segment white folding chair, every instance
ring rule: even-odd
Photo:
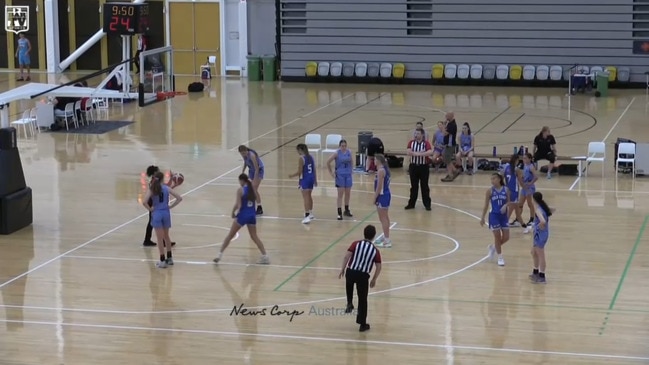
[[[482,78],[483,70],[483,66],[479,64],[475,64],[470,66],[470,78],[473,79],[480,79]]]
[[[632,163],[632,177],[635,177],[635,165],[636,145],[633,143],[619,143],[618,148],[616,159],[616,177],[617,175],[618,167],[620,163]]]
[[[618,67],[617,80],[617,81],[622,82],[629,82],[630,78],[630,68],[626,67],[620,67],[619,69]]]
[[[16,126],[18,130],[18,128],[22,125],[23,134],[25,138],[27,138],[29,134],[28,135],[28,130],[31,135],[34,135],[33,124],[34,121],[31,118],[30,114],[30,110],[25,110],[27,111],[24,111],[21,118],[10,123],[11,126]]]
[[[342,135],[338,134],[330,134],[326,136],[325,140],[325,144],[324,148],[321,152],[323,155],[329,153],[333,153],[337,151],[339,147],[340,142],[343,138]]]
[[[330,68],[330,64],[327,62],[320,62],[318,65],[318,76],[322,77],[326,77],[329,76]]]
[[[36,108],[32,108],[31,110],[30,108],[30,120],[32,121],[32,125],[33,131],[41,133],[40,132],[40,127],[38,126],[37,119],[37,110]]]
[[[108,109],[109,105],[108,103],[108,99],[104,98],[96,98],[92,99],[92,104],[95,105],[97,109]]]
[[[332,62],[330,68],[330,75],[333,77],[339,77],[343,74],[342,73],[343,66],[341,62]]]
[[[305,137],[305,143],[307,146],[309,153],[314,153],[317,157],[320,152],[322,149],[322,138],[320,134],[307,134]]]
[[[354,63],[343,63],[343,76],[346,77],[353,77],[354,75],[355,67]]]
[[[509,66],[507,65],[498,65],[496,69],[496,78],[499,80],[507,80],[509,75]]]
[[[586,177],[590,163],[595,162],[600,162],[602,166],[602,176],[604,176],[604,166],[606,150],[606,146],[604,142],[590,142],[588,145],[588,149],[586,159],[586,168],[584,174]]]
[[[81,109],[81,101],[79,100],[75,102],[74,103],[74,120],[75,118],[77,124],[80,125],[84,125],[83,112]]]
[[[460,64],[457,69],[457,75],[458,79],[468,79],[470,75],[470,66],[466,64]]]
[[[355,67],[355,73],[357,77],[366,77],[367,75],[367,63],[361,62],[362,63],[357,63]]]
[[[382,63],[380,66],[380,77],[383,78],[391,78],[392,76],[392,69],[393,67],[391,63]]]
[[[536,79],[542,81],[548,80],[550,69],[547,65],[541,65],[537,67],[536,72]]]
[[[531,65],[526,65],[523,67],[523,71],[522,76],[523,80],[528,80],[526,81],[534,80],[535,76],[536,70],[535,66]]]
[[[549,75],[550,79],[551,80],[555,81],[559,81],[562,79],[563,75],[563,70],[561,66],[557,65],[554,65],[550,67]]]
[[[445,67],[444,73],[444,77],[447,79],[455,79],[457,74],[457,65],[453,64],[446,64]]]
[[[64,119],[66,126],[66,130],[69,130],[69,124],[71,120],[74,124],[76,129],[77,127],[78,129],[78,123],[75,114],[74,107],[74,103],[67,103],[64,110],[64,115],[59,117]]]

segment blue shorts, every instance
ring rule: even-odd
[[[249,179],[251,180],[255,179],[255,170],[251,168],[249,168]],[[260,168],[259,171],[259,177],[262,181],[264,177],[264,168]]]
[[[549,234],[547,230],[542,230],[535,227],[535,229],[533,237],[533,245],[534,247],[543,248],[545,247],[549,238]]]
[[[335,186],[338,188],[351,188],[352,186],[352,175],[350,174],[341,174],[343,175],[336,174],[335,177]]]
[[[489,228],[493,231],[498,230],[509,229],[508,217],[507,214],[505,214],[498,212],[490,212],[489,215]]]
[[[381,208],[385,209],[389,208],[391,200],[391,196],[390,192],[385,194],[379,195],[376,201],[376,207]]]
[[[236,218],[236,222],[241,226],[250,225],[256,225],[256,215],[254,214],[238,214]]]
[[[438,147],[434,147],[434,152],[441,154],[443,152],[444,148],[445,147],[441,147],[442,146]]]
[[[19,53],[18,56],[18,64],[24,66],[29,66],[30,64],[30,56],[26,53]]]
[[[315,182],[313,178],[305,178],[299,180],[299,188],[302,190],[311,190],[314,188]]]
[[[534,194],[535,190],[535,186],[532,186],[532,187],[525,189],[527,188],[522,188],[521,191],[521,196],[524,198],[528,196],[532,196]]]
[[[510,196],[510,202],[514,203],[518,203],[519,196],[519,192],[518,191],[514,191],[510,190],[509,192]]]
[[[151,226],[154,228],[171,228],[171,216],[169,210],[153,210],[151,217]]]

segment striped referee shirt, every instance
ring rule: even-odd
[[[381,262],[381,256],[379,250],[375,247],[373,243],[367,240],[360,240],[352,243],[352,245],[347,250],[353,254],[347,265],[348,269],[359,271],[369,274],[371,271],[375,263],[380,264]]]
[[[414,152],[423,152],[428,151],[432,149],[431,143],[425,140],[419,141],[412,139],[408,144],[408,149]],[[424,165],[428,163],[428,158],[424,156],[411,156],[410,164],[417,165]]]

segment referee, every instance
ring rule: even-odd
[[[359,331],[362,332],[369,330],[370,326],[367,322],[367,312],[369,288],[373,288],[381,271],[381,256],[379,251],[372,242],[376,235],[376,228],[372,225],[367,225],[364,229],[364,239],[352,243],[347,252],[344,258],[339,278],[346,277],[346,286],[347,304],[345,313],[351,313],[354,308],[353,303],[353,295],[354,285],[356,285],[358,298],[358,310],[356,319],[356,323],[360,325]],[[373,265],[376,264],[376,269],[371,280],[369,280]]]
[[[407,150],[410,157],[409,173],[410,181],[410,195],[408,203],[405,208],[407,210],[414,208],[418,197],[419,188],[421,187],[422,201],[424,206],[427,211],[431,211],[431,202],[429,185],[428,185],[430,170],[428,162],[430,161],[424,154],[432,149],[431,143],[424,139],[424,130],[421,128],[416,128],[414,135],[414,139],[409,142]]]

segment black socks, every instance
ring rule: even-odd
[[[540,274],[539,273],[539,270],[537,269],[533,269],[533,273],[531,274],[536,275]]]
[[[169,259],[172,258],[172,252],[170,251],[167,252],[167,257],[165,258]]]
[[[160,255],[160,259],[161,263],[162,261],[166,261],[166,259],[165,255]]]

